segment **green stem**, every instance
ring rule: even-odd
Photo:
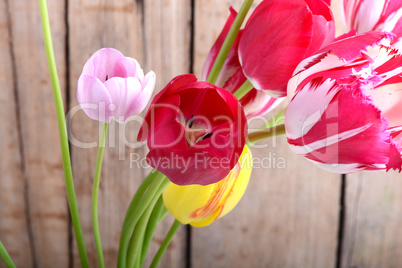
[[[236,91],[234,94],[235,97],[239,100],[245,96],[248,92],[254,88],[254,87],[250,81],[248,80],[246,80]]]
[[[150,172],[150,173],[144,180],[140,186],[137,190],[130,204],[125,217],[122,230],[123,230],[128,223],[129,218],[133,213],[142,197],[149,186],[155,179],[156,175],[157,177],[158,171],[154,169]]]
[[[136,226],[135,227],[134,232],[131,238],[130,243],[128,250],[127,257],[127,267],[136,267],[137,262],[139,265],[140,254],[142,242],[144,238],[144,233],[146,229],[149,218],[152,212],[152,201],[151,203],[146,210],[139,220]]]
[[[214,84],[216,81],[230,50],[234,42],[242,24],[254,0],[245,0],[231,27],[221,48],[216,59],[208,77],[207,82]]]
[[[264,125],[259,129],[264,129],[274,127],[279,125],[283,123],[284,121],[284,115],[286,108],[284,108],[273,117]]]
[[[95,173],[93,186],[92,201],[92,219],[94,235],[95,240],[96,250],[98,258],[99,267],[104,268],[105,266],[102,247],[99,227],[98,214],[98,199],[99,191],[100,179],[104,149],[105,146],[108,127],[108,123],[104,123],[99,143],[99,145]]]
[[[162,196],[160,196],[157,202],[149,220],[144,237],[143,242],[141,254],[140,266],[143,266],[145,259],[155,231],[158,225],[161,221],[167,214],[166,212],[168,212],[164,205]]]
[[[170,182],[163,174],[156,170],[156,176],[145,193],[132,212],[130,216],[129,214],[125,226],[124,224],[120,240],[119,250],[118,257],[118,268],[126,268],[127,251],[131,236],[133,232],[135,226],[142,215],[153,198],[157,193],[160,186],[166,182]]]
[[[63,103],[57,71],[52,42],[46,0],[39,0],[40,11],[41,15],[44,39],[48,64],[56,109],[56,111],[61,149],[63,166],[67,196],[74,231],[82,267],[89,267],[89,264],[84,241],[80,220],[75,192],[73,179],[70,158],[69,148]]]
[[[286,133],[284,125],[278,125],[280,126],[273,127],[248,134],[248,145],[251,145],[261,140],[275,136],[279,136],[284,134]]]
[[[148,206],[146,210],[143,214],[135,227],[133,235],[131,239],[128,251],[128,255],[127,266],[130,267],[140,267],[141,255],[142,247],[145,235],[145,232],[149,223],[150,217],[153,212],[156,203],[161,197],[161,193],[166,187],[169,181],[165,181],[160,187]]]
[[[2,242],[0,240],[0,257],[3,261],[5,264],[7,268],[14,268],[16,267],[7,251]]]
[[[181,224],[179,221],[175,220],[170,229],[164,240],[161,245],[152,262],[150,266],[150,268],[156,268],[160,260],[167,248],[175,234],[181,225]]]

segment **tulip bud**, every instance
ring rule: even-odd
[[[245,146],[238,163],[224,179],[216,183],[204,186],[196,185],[189,185],[181,186],[171,183],[166,188],[163,193],[164,204],[171,214],[179,221],[184,224],[189,224],[196,227],[203,227],[208,225],[227,214],[237,205],[244,193],[248,184],[252,169],[252,156],[248,146]]]
[[[91,118],[105,123],[109,123],[113,119],[120,123],[126,121],[128,117],[139,114],[147,105],[155,86],[155,74],[152,70],[145,76],[138,62],[132,58],[126,57],[119,51],[111,48],[104,48],[94,53],[84,66],[83,71],[78,81],[77,98],[79,103],[86,114]]]

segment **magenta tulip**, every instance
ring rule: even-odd
[[[239,43],[239,55],[245,76],[249,79],[256,89],[265,90],[271,95],[275,97],[281,97],[286,96],[286,84],[291,77],[296,66],[305,58],[311,55],[321,48],[334,40],[335,28],[332,13],[327,3],[321,0],[290,0],[286,1],[280,0],[265,0],[255,10],[248,21],[245,27]]]
[[[289,81],[288,96],[291,100],[285,112],[285,123],[288,142],[295,153],[302,155],[321,168],[338,173],[348,173],[363,170],[393,169],[401,171],[402,162],[401,154],[402,146],[402,55],[395,49],[384,45],[393,36],[380,32],[371,32],[348,38],[336,42],[324,48],[311,57],[306,59],[297,67],[294,77]]]
[[[243,109],[235,97],[227,91],[207,82],[198,82],[194,75],[187,74],[176,77],[153,99],[137,138],[140,142],[147,140],[147,144],[150,151],[147,156],[147,161],[150,165],[163,173],[174,183],[180,185],[196,184],[205,185],[218,182],[227,176],[230,171],[236,164],[243,150],[247,133],[247,122]]]
[[[232,93],[234,93],[247,79],[244,75],[239,59],[238,52],[238,46],[240,38],[242,34],[242,30],[241,29],[232,47],[215,84],[220,87],[225,89]],[[247,118],[251,118],[263,115],[270,111],[283,101],[283,98],[274,98],[268,95],[263,91],[253,89],[243,97],[240,101],[243,107]],[[233,8],[229,8],[231,13],[225,25],[212,48],[211,49],[203,68],[202,79],[206,80],[208,76],[220,50],[237,14],[237,13]]]
[[[134,59],[127,57],[117,50],[110,48],[104,48],[94,53],[86,63],[78,82],[77,97],[79,103],[87,115],[91,118],[105,123],[109,123],[113,119],[121,123],[127,120],[128,117],[139,114],[147,105],[154,89],[155,85],[155,74],[151,71],[145,76],[138,62]]]

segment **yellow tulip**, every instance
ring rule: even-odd
[[[237,164],[224,179],[216,183],[204,186],[198,185],[189,185],[181,186],[171,183],[167,187],[163,193],[163,200],[166,207],[172,215],[174,217],[183,224],[189,224],[196,227],[203,227],[208,225],[230,212],[238,203],[246,190],[252,170],[252,156],[249,148],[245,146],[243,151]]]

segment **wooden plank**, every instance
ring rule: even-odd
[[[391,171],[387,173],[384,170],[375,172],[363,172],[355,174],[347,175],[346,182],[346,197],[345,201],[346,213],[346,219],[342,250],[342,267],[399,267],[402,260],[402,233],[400,229],[402,222],[402,207],[401,203],[402,189],[401,174]]]
[[[37,1],[14,0],[8,1],[10,18],[10,25],[13,50],[15,56],[16,94],[18,102],[18,112],[19,116],[16,120],[20,122],[23,170],[26,181],[27,199],[28,224],[27,229],[32,230],[32,244],[34,248],[34,257],[31,263],[38,267],[68,267],[69,258],[68,213],[61,159],[59,140],[57,132],[57,123],[42,34],[42,29]],[[65,28],[64,15],[65,10],[64,1],[50,1],[49,8],[56,58],[59,70],[61,86],[65,90]],[[26,240],[24,233],[20,239]]]
[[[20,267],[30,267],[32,263],[31,247],[29,235],[27,228],[27,219],[25,203],[25,185],[24,176],[22,169],[18,123],[17,108],[14,85],[15,79],[13,72],[12,52],[10,45],[10,18],[8,12],[8,6],[6,0],[0,0],[0,36],[3,36],[0,40],[0,88],[2,93],[0,95],[0,115],[2,119],[2,125],[7,127],[0,127],[0,136],[2,141],[0,144],[0,213],[0,239],[3,243],[17,266]],[[5,267],[1,260],[0,267]]]
[[[184,0],[176,0],[162,1],[158,0],[146,1],[131,1],[125,0],[109,1],[85,1],[69,0],[70,76],[72,104],[71,109],[77,105],[76,96],[76,84],[84,64],[91,54],[101,47],[113,47],[120,50],[123,54],[138,59],[145,72],[152,69],[157,75],[156,92],[175,76],[189,71],[190,61],[190,18],[191,14],[190,1]],[[141,158],[145,157],[145,146],[138,148],[135,142],[139,124],[135,122],[130,122],[122,125],[112,124],[109,130],[109,142],[105,151],[99,199],[99,217],[102,242],[104,248],[106,267],[116,266],[117,253],[123,219],[130,201],[135,191],[148,170],[138,167],[135,162],[130,167],[130,155]],[[86,149],[73,146],[73,167],[84,231],[91,266],[96,266],[97,262],[93,238],[90,207],[93,176],[96,157],[96,148]],[[91,120],[80,110],[72,119],[73,136],[81,142],[93,142],[98,140],[98,123]],[[169,248],[161,262],[164,267],[184,267],[184,250],[185,232],[180,232],[173,242],[173,246]],[[167,231],[172,219],[170,218],[161,225],[151,246],[150,255],[154,254]],[[74,251],[74,267],[79,267],[78,253]],[[130,144],[126,146],[125,139]]]
[[[253,155],[256,160],[263,161],[265,168],[254,168],[249,186],[242,200],[236,208],[228,215],[206,228],[192,228],[191,262],[194,267],[334,267],[336,262],[337,237],[340,190],[340,176],[320,170],[301,157],[295,155],[289,148],[284,137],[266,141],[268,148],[253,149]],[[206,56],[228,15],[227,9],[231,4],[238,10],[242,1],[196,1],[195,18],[195,67],[198,76]]]

